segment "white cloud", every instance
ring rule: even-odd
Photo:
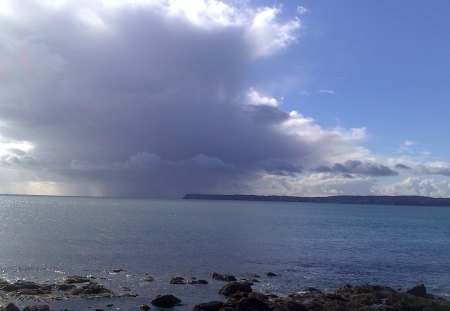
[[[310,13],[310,10],[303,6],[299,5],[300,6],[297,6],[296,10],[297,14],[302,15]]]
[[[338,175],[330,173],[314,173],[303,176],[290,177],[282,176],[266,176],[260,180],[258,180],[256,185],[253,185],[253,192],[261,194],[289,195],[308,196],[348,195],[367,195],[371,193],[371,188],[376,182],[373,178],[360,176],[361,177],[352,177],[344,175]]]
[[[320,89],[316,92],[324,94],[331,94],[329,95],[335,94],[335,91],[334,90],[324,89]]]
[[[266,7],[259,10],[254,14],[252,22],[247,31],[247,39],[254,47],[254,56],[256,57],[267,56],[284,49],[293,43],[297,42],[297,38],[296,31],[301,27],[301,23],[299,19],[295,19],[284,23],[277,22],[277,15],[281,13],[281,9],[273,7]]]
[[[415,195],[437,197],[450,197],[450,184],[448,180],[424,179],[416,176],[412,176],[404,179],[399,182],[385,185],[374,185],[372,189],[374,193],[381,195]]]
[[[249,100],[251,104],[256,105],[265,105],[274,107],[278,107],[279,105],[279,101],[273,97],[261,95],[258,91],[253,88],[250,88],[247,94]]]

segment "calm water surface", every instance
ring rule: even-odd
[[[175,293],[186,303],[177,310],[191,310],[194,303],[221,298],[215,293],[224,284],[210,279],[211,272],[230,273],[240,277],[249,277],[250,272],[262,275],[261,282],[256,288],[267,292],[284,293],[313,286],[328,290],[335,289],[345,283],[376,283],[389,285],[396,288],[406,288],[422,281],[432,293],[450,298],[450,209],[438,207],[385,206],[365,205],[218,201],[187,201],[129,200],[52,197],[0,196],[0,276],[9,280],[22,279],[41,281],[56,281],[67,275],[77,274],[97,276],[102,283],[120,292],[123,286],[131,287],[141,297],[115,300],[115,308],[134,311],[139,303],[147,303],[158,294]],[[211,280],[210,285],[168,285],[168,278],[179,275]],[[106,301],[76,302],[76,308],[105,307]],[[143,274],[150,274],[156,278],[156,282],[148,283],[139,281]],[[126,269],[126,273],[110,274],[104,271],[113,268]],[[267,271],[275,272],[279,277],[269,278],[264,276]],[[68,302],[56,302],[53,307],[66,306]]]

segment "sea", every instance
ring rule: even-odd
[[[146,200],[70,197],[28,196],[0,196],[0,277],[12,282],[19,279],[51,283],[61,281],[65,276],[78,275],[95,277],[96,281],[119,293],[127,288],[140,296],[132,298],[96,299],[91,300],[79,299],[47,302],[53,310],[69,309],[82,310],[106,309],[115,310],[136,310],[140,304],[149,304],[158,294],[173,294],[183,301],[175,310],[191,310],[196,303],[225,299],[216,292],[226,283],[211,279],[212,272],[232,274],[239,278],[252,278],[259,275],[253,289],[282,296],[311,286],[327,291],[335,290],[345,284],[382,284],[398,289],[406,289],[423,282],[430,293],[450,299],[450,208],[440,207],[264,202],[190,200]],[[208,285],[169,285],[169,279],[174,276],[191,277],[209,280]],[[154,282],[141,281],[144,275],[154,276]],[[17,301],[19,307],[41,303]],[[266,276],[268,272],[276,273],[275,277]],[[115,273],[112,269],[124,270]]]

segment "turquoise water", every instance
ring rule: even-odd
[[[168,279],[176,275],[210,279],[211,272],[230,273],[244,278],[253,272],[262,276],[258,289],[275,293],[285,293],[311,286],[332,290],[344,284],[379,283],[402,289],[423,281],[431,293],[450,298],[450,209],[437,207],[386,206],[263,202],[166,200],[130,200],[53,197],[2,196],[0,202],[0,276],[12,280],[19,278],[42,281],[54,281],[71,274],[94,275],[107,285],[118,291],[124,284],[139,293],[140,298],[119,300],[114,303],[122,309],[135,309],[139,303],[146,302],[158,294],[176,293],[185,303],[184,309],[191,310],[194,303],[220,298],[215,292],[224,284],[214,280],[208,286],[192,285],[168,285]],[[156,282],[144,283],[139,280],[146,273],[155,276]],[[113,268],[126,269],[126,273],[110,274],[104,271]],[[264,276],[267,271],[275,272],[279,277],[269,278]],[[104,306],[104,301],[93,301],[90,305]]]

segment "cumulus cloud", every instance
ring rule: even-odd
[[[424,179],[417,176],[412,176],[395,183],[383,185],[374,185],[372,190],[376,193],[382,195],[396,195],[400,194],[405,195],[415,195],[437,197],[450,197],[450,183],[446,180],[439,180],[426,178]]]
[[[278,100],[262,90],[251,88],[254,83],[247,81],[249,69],[257,65],[259,58],[267,58],[297,43],[303,24],[298,17],[282,18],[281,7],[253,7],[212,0],[181,1],[177,0],[115,1],[101,0],[75,1],[26,0],[22,1],[4,0],[0,8],[0,181],[2,192],[149,197],[178,197],[187,192],[247,193],[270,189],[271,185],[281,185],[293,194],[312,193],[321,189],[327,193],[361,193],[374,182],[371,176],[383,176],[393,174],[388,167],[370,160],[370,152],[360,144],[367,138],[366,128],[323,128],[315,120],[296,111],[286,112]],[[328,167],[333,171],[318,173],[313,170],[319,166]]]
[[[250,88],[247,94],[250,104],[257,105],[265,105],[274,107],[278,107],[279,105],[279,101],[273,97],[261,95],[258,91],[253,88]]]

